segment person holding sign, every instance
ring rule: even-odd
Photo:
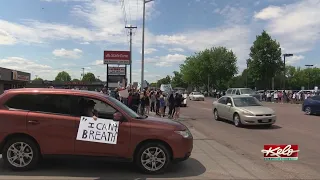
[[[91,117],[95,120],[97,120],[98,116],[98,112],[94,109],[96,103],[92,100],[89,100],[87,101],[83,99],[81,99],[80,104],[82,104],[83,109],[82,111],[82,115],[87,117]]]

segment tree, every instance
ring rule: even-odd
[[[250,49],[250,58],[248,61],[248,70],[254,81],[256,81],[256,85],[259,83],[265,84],[263,88],[270,88],[271,86],[271,79],[276,76],[277,73],[280,73],[283,68],[283,63],[281,57],[281,50],[280,45],[277,41],[272,39],[270,35],[265,31],[263,31],[261,35],[257,36],[255,41],[254,41],[252,46]]]
[[[153,82],[154,83],[150,83],[150,87],[157,87],[157,83]]]
[[[71,77],[67,72],[63,71],[59,72],[55,78],[55,81],[64,82],[66,82],[71,81]]]
[[[168,74],[166,77],[158,80],[157,83],[157,87],[160,87],[162,83],[163,84],[170,84],[171,82],[171,78]]]
[[[80,82],[80,80],[78,79],[73,79],[72,82]]]
[[[32,81],[40,81],[38,82],[43,81],[43,79],[39,77],[36,78]]]
[[[230,50],[224,47],[215,47],[199,52],[194,55],[187,58],[184,64],[180,66],[180,70],[184,81],[196,87],[205,86],[209,85],[211,88],[213,87],[217,89],[223,89],[227,88],[229,82],[236,73],[237,73],[238,69],[236,65],[237,59],[234,53]]]
[[[174,71],[173,73],[174,75],[171,80],[172,86],[173,87],[178,87],[187,88],[188,86],[188,85],[183,79],[183,77],[181,73],[177,71]]]
[[[89,82],[95,82],[96,81],[96,77],[95,76],[93,73],[90,72],[85,74],[84,75],[82,79],[82,81]]]

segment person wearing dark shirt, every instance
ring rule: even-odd
[[[180,112],[180,108],[181,104],[184,99],[181,94],[176,93],[175,100],[175,111],[174,118],[175,120],[179,118]]]
[[[145,98],[145,104],[146,114],[149,115],[150,109],[150,100],[149,93],[145,92],[144,94]]]
[[[143,115],[144,115],[145,111],[146,101],[146,94],[144,91],[142,95],[141,94],[140,107],[140,114]]]
[[[128,98],[128,107],[132,109],[132,92],[130,92]]]
[[[168,114],[169,118],[172,118],[174,114],[174,111],[173,113],[175,106],[175,100],[173,94],[170,94],[168,102],[169,102],[169,110]]]
[[[161,116],[159,111],[160,109],[160,94],[161,93],[157,92],[156,97],[156,114],[160,116]]]

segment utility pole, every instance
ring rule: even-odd
[[[81,68],[82,70],[82,79],[80,80],[83,80],[84,74],[84,72],[85,68]]]
[[[129,29],[130,41],[130,83],[132,86],[132,30],[138,28],[135,26],[131,26],[131,25],[129,26],[125,26],[125,28]]]
[[[308,90],[310,90],[310,68],[314,66],[315,65],[308,64],[306,65],[305,65],[308,69]]]
[[[284,62],[283,76],[283,89],[285,92],[286,88],[285,90],[286,76],[286,57],[290,57],[294,55],[292,54],[283,54],[284,59],[283,64]]]
[[[146,3],[152,2],[154,0],[143,0],[143,20],[142,35],[142,55],[141,70],[141,91],[143,90],[144,78],[144,40],[145,36],[144,38],[145,34],[145,14],[146,8],[145,10]]]

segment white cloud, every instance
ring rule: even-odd
[[[236,26],[229,26],[211,29],[194,31],[192,32],[188,32],[176,35],[168,36],[169,35],[163,36],[157,36],[158,43],[162,43],[170,45],[170,44],[174,44],[193,51],[199,51],[203,50],[207,48],[222,46],[226,47],[233,50],[233,52],[237,55],[238,59],[238,64],[243,64],[248,56],[249,48],[251,44],[249,40],[250,36],[250,31],[249,27],[245,26],[240,26],[234,25]]]
[[[24,58],[18,57],[6,57],[8,58],[0,59],[0,62],[1,66],[10,69],[17,70],[31,73],[33,77],[36,75],[37,75],[42,78],[54,78],[51,76],[54,72],[52,71],[54,71],[52,67],[47,65],[41,64],[39,64],[34,61],[29,60]],[[29,71],[31,70],[32,72]]]
[[[99,0],[94,1],[86,1],[77,5],[73,6],[71,13],[74,16],[78,19],[85,20],[90,28],[79,27],[65,24],[53,23],[46,23],[35,20],[23,20],[19,23],[15,23],[0,19],[0,44],[29,43],[44,43],[55,40],[76,40],[82,42],[95,42],[104,41],[110,43],[114,43],[127,44],[127,38],[125,35],[126,31],[124,27],[123,14],[121,10],[121,5],[119,0],[111,0],[107,1]],[[131,16],[136,18],[132,20],[132,22],[141,20],[142,16],[142,10],[138,9],[138,11],[132,12]],[[147,15],[153,16],[155,3],[148,3],[146,7]],[[53,1],[61,1],[68,2],[67,0],[50,0]],[[133,5],[137,6],[136,0]],[[142,8],[142,5],[137,7]]]
[[[93,62],[92,65],[102,65],[103,64],[103,60],[97,60]]]
[[[7,32],[5,31],[0,29],[0,45],[11,45],[16,43],[16,39]]]
[[[234,24],[241,24],[245,23],[246,18],[247,18],[246,14],[247,12],[246,8],[238,7],[231,5],[226,5],[224,8],[220,9],[215,9],[214,12],[221,15],[225,18],[225,23]]]
[[[258,12],[257,15],[259,15],[260,19],[267,19],[267,31],[277,39],[286,53],[300,53],[309,51],[314,48],[315,44],[320,38],[320,2],[312,0],[299,1],[299,2],[287,5],[276,7],[275,6],[271,8],[274,12],[271,11],[269,7]],[[269,11],[269,14],[263,15],[265,11]]]
[[[153,63],[157,66],[164,67],[168,67],[173,65],[174,64],[180,63],[184,62],[184,61],[187,57],[187,56],[180,54],[169,54],[165,56],[158,56],[151,58],[146,58],[146,62],[149,63]]]
[[[172,48],[167,51],[171,52],[184,52],[184,49],[180,48]]]
[[[286,59],[286,63],[292,65],[297,63],[305,58],[304,56],[300,55],[295,55],[291,57],[287,57]]]
[[[59,49],[55,49],[52,53],[54,53],[52,54],[58,57],[67,58],[76,59],[80,58],[83,52],[81,52],[83,51],[79,49],[67,50],[63,48]]]
[[[144,50],[144,54],[151,54],[159,50],[156,49],[154,48],[147,48]],[[142,51],[142,49],[140,52],[141,55]]]
[[[283,13],[283,9],[280,7],[274,6],[270,6],[262,10],[254,15],[254,18],[259,19],[265,20],[272,19],[280,17]]]

